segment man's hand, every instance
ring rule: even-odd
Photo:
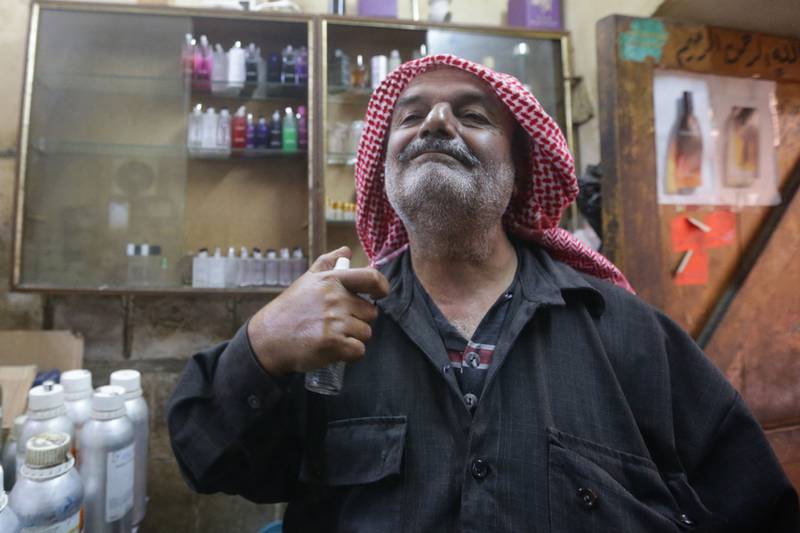
[[[364,356],[366,344],[372,333],[369,323],[378,316],[377,308],[360,297],[356,293],[368,294],[376,299],[387,296],[390,284],[379,271],[371,268],[360,268],[332,271],[338,257],[351,257],[350,248],[343,247],[319,257],[305,274],[299,278],[281,294],[254,315],[248,324],[248,336],[258,359],[269,375],[278,376],[293,372],[308,372],[338,361],[355,361]]]

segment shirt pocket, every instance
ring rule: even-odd
[[[548,462],[550,526],[552,532],[642,532],[655,533],[700,532],[709,530],[715,521],[713,515],[702,506],[691,505],[691,514],[682,508],[653,462],[647,458],[613,449],[548,427]],[[695,503],[699,502],[695,495]]]
[[[330,487],[342,487],[375,483],[381,480],[401,477],[407,429],[407,420],[405,416],[383,416],[342,419],[328,422],[324,438],[317,455],[319,461],[306,461],[301,468],[301,481],[311,481]]]

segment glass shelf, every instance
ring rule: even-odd
[[[347,86],[340,86],[334,85],[328,87],[328,101],[334,103],[349,103],[362,105],[366,105],[373,92],[371,88],[355,88]]]
[[[305,158],[308,152],[304,150],[300,151],[288,152],[281,149],[272,149],[258,148],[256,149],[232,149],[228,151],[222,150],[188,149],[189,159],[206,159],[221,160],[234,159],[238,160],[243,159],[286,158]]]
[[[287,84],[272,82],[248,82],[241,85],[231,85],[226,81],[193,80],[182,76],[149,76],[105,74],[50,72],[38,74],[35,79],[36,85],[49,91],[67,91],[145,96],[150,97],[155,94],[165,96],[182,96],[190,92],[195,95],[205,95],[215,97],[247,100],[292,99],[306,98],[308,94],[308,84]]]
[[[354,166],[356,162],[356,155],[351,153],[341,153],[329,152],[327,156],[327,164],[332,165],[343,165]]]
[[[43,155],[101,155],[127,157],[133,156],[146,157],[187,157],[191,159],[237,160],[248,159],[281,158],[304,158],[308,155],[306,150],[289,152],[278,149],[233,149],[229,151],[215,150],[189,149],[184,145],[154,145],[115,143],[106,143],[71,141],[53,141],[45,139],[38,139],[29,146]]]
[[[337,226],[354,227],[356,222],[353,220],[346,220],[330,219],[326,219],[326,223],[329,225]]]

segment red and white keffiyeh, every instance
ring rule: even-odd
[[[514,76],[496,72],[484,66],[451,55],[439,54],[407,62],[390,73],[373,93],[368,106],[355,169],[357,201],[357,231],[363,247],[373,266],[379,266],[401,253],[408,245],[408,237],[404,225],[390,204],[384,190],[385,140],[389,132],[392,113],[397,99],[413,78],[431,69],[446,66],[470,72],[486,82],[509,109],[531,138],[530,162],[532,179],[517,187],[503,219],[507,231],[519,238],[540,245],[554,258],[590,275],[607,280],[632,292],[631,286],[617,267],[607,259],[558,226],[562,213],[579,193],[573,158],[558,125],[545,111],[533,95]]]

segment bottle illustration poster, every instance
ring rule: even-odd
[[[653,83],[658,196],[659,204],[690,205],[724,205],[733,206],[774,205],[780,201],[777,189],[777,174],[774,129],[774,82],[743,78],[690,74],[676,71],[656,70]]]

